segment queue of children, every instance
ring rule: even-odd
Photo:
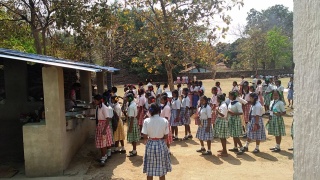
[[[124,146],[125,135],[123,122],[121,118],[123,112],[127,124],[126,141],[132,144],[132,149],[127,156],[132,157],[137,156],[137,144],[142,138],[146,142],[146,147],[143,172],[146,172],[148,178],[155,176],[165,177],[166,173],[171,171],[170,156],[170,144],[174,141],[187,140],[193,138],[190,127],[192,118],[198,127],[195,137],[200,140],[200,149],[195,151],[202,153],[202,155],[212,155],[211,144],[214,137],[219,138],[221,142],[222,149],[218,151],[218,156],[223,157],[227,157],[229,151],[242,155],[249,150],[249,144],[254,140],[256,145],[252,153],[260,153],[260,142],[266,140],[266,128],[269,135],[275,136],[276,146],[269,149],[273,152],[281,152],[280,146],[282,137],[286,135],[283,117],[286,113],[284,97],[283,94],[284,90],[280,80],[264,79],[264,81],[257,79],[254,86],[249,86],[249,82],[242,79],[239,88],[237,81],[233,82],[231,91],[227,94],[223,93],[218,81],[211,90],[212,96],[213,97],[209,98],[203,95],[205,90],[201,81],[188,82],[187,87],[183,88],[178,84],[177,89],[171,91],[166,83],[162,89],[159,83],[156,84],[156,91],[154,91],[152,83],[148,82],[146,90],[141,82],[137,90],[134,85],[128,85],[124,87],[125,95],[121,97],[116,96],[117,89],[113,88],[110,100],[104,100],[103,96],[98,95],[94,97],[94,102],[96,106],[96,118],[97,122],[96,133],[96,147],[100,149],[101,153],[100,163],[105,164],[106,160],[111,157],[111,152],[127,153]],[[289,92],[288,97],[289,103],[289,107],[293,107],[293,78],[291,78],[288,86]],[[184,126],[185,132],[184,137],[180,139],[178,135],[178,130],[179,126]],[[233,137],[233,148],[227,150],[227,138]],[[268,115],[269,119],[265,126],[262,117],[264,115]],[[241,141],[240,137],[246,137],[247,141],[243,145]],[[123,99],[122,107],[120,107],[119,98]],[[116,113],[117,120],[113,121],[115,115]],[[152,161],[162,162],[158,164]],[[205,147],[204,142],[208,145]],[[112,125],[116,122],[116,126]]]

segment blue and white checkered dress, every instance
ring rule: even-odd
[[[253,116],[251,116],[251,119],[249,123],[248,124],[247,135],[249,139],[255,140],[259,140],[263,141],[266,140],[266,133],[265,128],[264,126],[262,117],[259,117],[259,123],[260,129],[256,130],[258,131],[253,131],[253,129],[255,122],[255,117]]]
[[[149,176],[160,176],[160,177],[165,175],[172,170],[170,157],[168,149],[166,144],[164,140],[148,140],[145,151],[143,173],[146,173],[148,177]]]
[[[181,118],[180,118],[178,122],[175,122],[175,120],[178,115],[178,110],[176,109],[172,109],[171,112],[170,125],[173,126],[181,126],[182,125]]]
[[[198,126],[197,135],[196,133],[196,138],[200,139],[198,140],[207,141],[212,140],[214,136],[213,133],[213,129],[211,123],[210,126],[209,132],[206,132],[206,128],[208,124],[208,120],[206,119],[203,120],[199,120],[202,122],[202,126],[200,125]]]

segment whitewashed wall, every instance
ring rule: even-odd
[[[294,0],[294,51],[295,73],[295,110],[294,115],[295,123],[294,132],[295,130],[294,149],[294,179],[299,180],[320,180],[320,0]]]

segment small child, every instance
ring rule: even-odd
[[[171,115],[170,122],[173,136],[174,135],[175,135],[173,139],[174,140],[179,140],[178,135],[178,126],[181,126],[180,112],[181,102],[178,97],[178,91],[176,90],[175,89],[172,93],[173,98],[172,96],[171,109]]]
[[[138,110],[138,121],[139,129],[142,130],[142,127],[145,116],[146,109],[145,106],[146,102],[147,102],[145,94],[145,90],[144,89],[140,89],[139,92]]]
[[[251,93],[250,96],[250,101],[252,105],[251,104],[250,113],[250,121],[248,126],[247,133],[248,138],[246,143],[244,147],[244,150],[239,152],[238,155],[242,155],[244,152],[244,151],[248,151],[248,147],[250,142],[253,140],[257,141],[256,142],[256,147],[253,153],[258,153],[260,152],[259,148],[260,142],[266,140],[266,134],[264,125],[262,117],[263,112],[263,108],[259,101],[259,98],[257,94],[255,93]]]
[[[119,99],[118,96],[113,96],[112,95],[111,100],[113,104],[113,109],[116,114],[117,112],[117,114],[119,118],[117,128],[114,132],[114,136],[115,146],[116,149],[115,152],[125,153],[126,151],[124,145],[125,135],[124,131],[123,122],[121,118],[121,110],[119,102],[118,104]],[[121,144],[121,148],[119,148],[119,141]]]
[[[183,140],[188,140],[189,138],[193,138],[192,134],[191,136],[190,121],[190,114],[189,110],[190,100],[188,96],[188,88],[183,88],[182,94],[183,96],[181,107],[181,111],[180,112],[181,121],[184,125],[185,127],[185,138],[184,136]]]
[[[167,146],[170,154],[171,154],[170,149],[170,145],[173,141],[171,129],[170,122],[171,113],[170,102],[169,104],[168,99],[166,95],[165,95],[161,97],[161,104],[163,104],[163,106],[161,108],[161,112],[160,116],[164,118],[168,121],[168,125],[169,131],[168,136],[166,140]]]
[[[127,126],[128,124],[127,137],[127,141],[133,145],[133,150],[131,151],[129,151],[129,153],[128,157],[132,157],[137,155],[136,147],[137,143],[140,139],[140,131],[138,126],[137,117],[137,106],[135,102],[134,101],[134,96],[132,93],[128,93],[126,99],[127,97],[128,103],[128,111],[127,109],[128,115],[128,121]]]

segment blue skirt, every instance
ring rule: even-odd
[[[149,176],[160,176],[160,177],[165,175],[172,170],[170,157],[168,149],[166,144],[164,140],[148,140],[146,146],[144,158],[144,162],[143,173],[146,173],[148,177]]]
[[[201,120],[203,123],[201,127],[199,124],[197,132],[196,137],[197,138],[200,140],[205,141],[212,140],[214,136],[213,133],[213,129],[211,124],[210,127],[209,132],[206,132],[206,128],[208,124],[208,120]]]
[[[199,99],[199,96],[197,95],[193,95],[192,100],[192,104],[193,108],[197,108],[198,103]]]
[[[290,90],[289,88],[288,93],[287,99],[292,100],[293,98],[293,92],[294,92],[291,88]]]
[[[261,116],[259,119],[259,123],[260,129],[256,130],[258,131],[253,131],[253,129],[255,122],[255,117],[251,117],[251,120],[248,124],[247,135],[249,139],[255,140],[259,140],[263,141],[266,140],[266,133],[262,118]]]
[[[181,118],[180,118],[178,122],[175,122],[176,117],[178,117],[178,110],[176,109],[172,109],[171,112],[170,125],[173,126],[181,126],[182,125]]]

